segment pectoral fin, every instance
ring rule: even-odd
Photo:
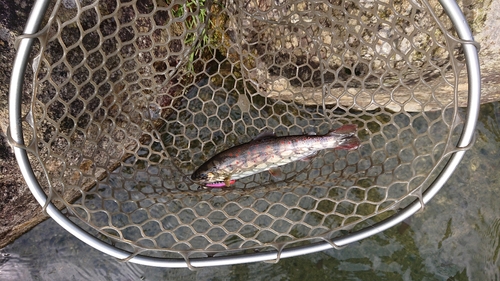
[[[228,179],[227,177],[224,181],[226,187],[229,187],[233,182],[234,184],[235,180],[231,180],[230,176]]]
[[[278,167],[274,167],[270,169],[269,168],[269,173],[274,177],[279,178],[277,179],[282,179],[283,177],[283,175],[281,169]]]

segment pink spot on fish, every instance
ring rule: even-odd
[[[225,182],[224,182],[220,181],[222,182],[217,182],[205,184],[206,187],[215,188],[219,188],[226,187],[226,186]],[[230,184],[233,184],[237,181],[235,180],[230,180]]]

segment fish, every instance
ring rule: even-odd
[[[324,135],[302,135],[277,137],[273,132],[266,132],[259,134],[256,138],[249,142],[228,149],[217,154],[204,163],[193,172],[191,176],[192,181],[203,186],[213,188],[218,188],[227,187],[235,183],[236,180],[256,174],[267,171],[273,176],[278,178],[282,177],[280,166],[286,165],[295,161],[312,159],[319,151],[326,149],[336,149],[353,150],[358,148],[360,144],[360,140],[357,136],[357,126],[354,124],[347,124]]]

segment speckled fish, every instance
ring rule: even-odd
[[[343,126],[338,129],[321,136],[315,135],[306,135],[277,137],[271,133],[263,133],[250,142],[230,148],[214,156],[209,160],[203,164],[191,175],[191,179],[201,185],[208,187],[222,187],[229,186],[239,179],[256,174],[261,172],[268,171],[274,176],[280,178],[281,174],[280,166],[285,165],[292,162],[311,158],[319,151],[325,149],[342,149],[351,150],[355,149],[359,146],[360,142],[356,135],[357,126],[352,124]]]

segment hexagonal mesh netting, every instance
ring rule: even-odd
[[[289,247],[342,236],[347,232],[362,229],[391,216],[422,196],[456,148],[464,126],[458,106],[460,99],[467,100],[467,91],[459,88],[459,79],[466,79],[462,49],[464,42],[455,38],[453,25],[438,2],[412,1],[297,1],[251,0],[247,1],[171,0],[81,0],[53,2],[45,19],[45,27],[37,36],[39,43],[33,56],[34,88],[30,108],[23,124],[26,147],[38,180],[52,203],[62,204],[85,231],[130,252],[159,257],[179,254],[188,257]],[[206,189],[189,180],[191,173],[216,153],[249,141],[264,130],[272,130],[279,136],[315,133],[321,135],[344,124],[356,124],[361,145],[355,151],[324,150],[310,160],[293,162],[283,166],[283,178],[277,179],[264,172],[238,180],[230,188]]]

